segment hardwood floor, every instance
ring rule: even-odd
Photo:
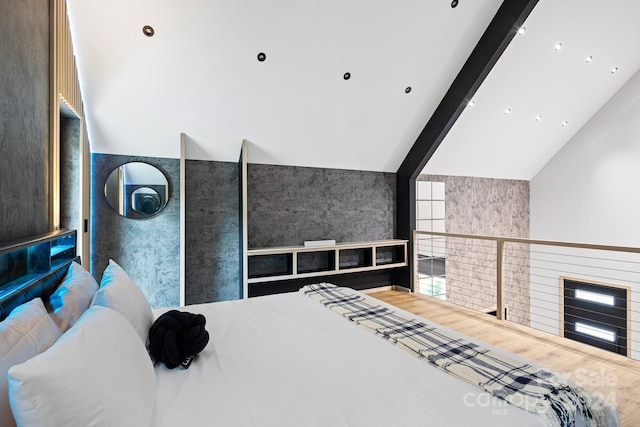
[[[518,355],[536,364],[571,377],[586,388],[599,394],[612,406],[616,408],[622,427],[640,426],[640,363],[625,357],[580,343],[505,321],[500,321],[490,316],[432,298],[413,293],[392,290],[368,292],[369,295],[469,336]]]

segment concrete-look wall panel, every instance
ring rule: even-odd
[[[129,275],[146,296],[151,306],[155,308],[179,305],[179,249],[180,231],[179,208],[179,159],[173,159],[93,154],[92,159],[93,170],[92,183],[92,247],[91,272],[99,281],[110,258],[116,261]],[[149,163],[161,170],[169,181],[169,199],[165,208],[157,215],[144,219],[132,219],[121,216],[109,206],[104,195],[104,183],[111,172],[120,165],[131,161],[139,161]]]
[[[239,167],[238,163],[187,160],[186,168],[186,303],[190,304],[237,299],[241,296],[240,267],[239,206]]]
[[[14,240],[50,231],[49,216],[49,145],[50,141],[49,122],[49,2],[45,0],[4,1],[0,15],[0,205],[0,241]]]
[[[80,186],[81,182],[80,155],[80,127],[81,123],[79,119],[69,118],[61,118],[60,134],[60,182],[61,188],[60,199],[60,224],[62,228],[77,229],[79,236],[82,232],[79,221],[80,217]]]
[[[179,305],[179,160],[105,155],[94,155],[92,273],[99,278],[110,257],[121,264],[147,296],[153,307]],[[250,246],[281,246],[301,243],[305,240],[333,238],[340,242],[387,239],[394,238],[395,202],[395,174],[384,173],[257,165],[249,165],[248,187],[249,197],[249,214],[248,229]],[[238,163],[187,160],[185,164],[186,251],[185,274],[185,303],[191,304],[236,299],[241,296],[240,266],[240,208],[239,167]],[[109,207],[103,193],[104,183],[109,173],[117,166],[128,161],[145,161],[159,167],[171,182],[171,197],[165,211],[150,219],[136,220],[121,217]]]
[[[395,238],[395,193],[396,187],[395,174],[376,172],[250,164],[248,170],[248,239],[250,248],[301,245],[306,240],[318,240],[333,239],[339,242],[352,242]]]
[[[500,237],[530,238],[529,181],[452,176],[420,175],[418,180],[441,182],[445,183],[445,232]],[[496,255],[495,243],[468,239],[446,239],[446,284],[448,301],[476,309],[495,308],[496,304]],[[529,325],[529,250],[527,245],[506,244],[504,253],[503,286],[504,304],[509,307],[508,319],[524,325]]]

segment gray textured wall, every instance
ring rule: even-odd
[[[158,307],[179,305],[179,235],[180,231],[179,204],[179,160],[94,154],[92,158],[93,164],[92,193],[93,215],[91,272],[99,279],[110,257],[119,263],[144,292],[153,307]],[[186,276],[186,303],[191,304],[236,299],[240,297],[239,244],[239,169],[236,163],[198,161],[186,161],[186,245],[187,255],[185,272]],[[130,161],[143,161],[154,165],[164,172],[170,182],[170,199],[164,210],[158,215],[147,219],[137,220],[122,217],[112,210],[107,203],[103,190],[104,182],[115,167]]]
[[[179,305],[179,252],[180,230],[179,159],[173,159],[92,154],[92,219],[91,242],[91,272],[99,281],[110,258],[121,265],[143,292],[153,308]],[[131,161],[140,161],[150,163],[162,171],[168,179],[170,188],[170,198],[168,204],[159,214],[147,219],[131,219],[120,216],[108,204],[104,195],[104,183],[113,169],[122,164]]]
[[[446,232],[492,236],[530,238],[529,181],[450,176],[419,175],[418,179],[426,181],[445,182],[445,224]],[[489,242],[466,239],[448,239],[446,250],[447,301],[477,309],[495,306],[495,272],[495,256],[491,257],[488,253],[495,254],[495,245],[488,249]],[[505,304],[509,306],[509,319],[519,323],[529,325],[529,272],[528,245],[507,244],[505,248],[505,262],[503,287]],[[514,257],[518,257],[518,266],[513,261]]]
[[[395,238],[396,176],[390,173],[250,164],[248,168],[248,234],[249,248],[295,245],[301,245],[306,240],[334,239],[338,242],[352,242]]]
[[[179,305],[179,160],[93,154],[92,200],[93,204],[92,257],[91,266],[93,275],[99,278],[110,257],[117,261],[141,288],[154,307]],[[393,238],[395,230],[395,174],[382,173],[260,165],[249,165],[249,247],[300,244],[305,240],[333,238],[339,241],[361,241]],[[239,179],[239,166],[235,163],[188,160],[186,164],[186,303],[191,304],[240,298]],[[111,171],[120,164],[133,160],[149,162],[159,167],[170,179],[171,199],[166,209],[158,216],[143,220],[134,220],[121,217],[108,206],[103,191],[104,182]]]
[[[186,275],[186,303],[190,304],[235,299],[241,297],[240,272],[239,201],[239,165],[234,163],[187,160],[186,165],[186,246],[187,250]]]
[[[82,231],[79,223],[80,211],[80,183],[81,179],[80,174],[80,120],[76,119],[62,117],[60,125],[60,182],[61,186],[60,203],[60,222],[62,228],[77,229],[79,237]]]
[[[48,188],[49,158],[49,0],[3,0],[0,13],[0,228],[0,241],[12,240],[49,231],[49,195]]]

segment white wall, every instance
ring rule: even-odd
[[[593,243],[632,246],[640,246],[640,72],[637,72],[620,90],[549,162],[530,182],[531,211],[531,238],[536,239],[546,239],[578,241]]]
[[[531,238],[626,246],[640,247],[640,72],[637,72],[551,160],[530,182]],[[547,278],[532,278],[531,296],[532,300],[531,324],[545,330],[552,332],[554,328],[544,327],[543,323],[549,323],[547,307],[557,310],[559,298],[545,293],[546,286],[557,286],[559,276],[562,272],[554,273]],[[627,285],[632,287],[634,301],[640,301],[640,273],[632,276],[607,269],[605,282]],[[640,315],[640,304],[634,303],[632,307],[632,329],[640,330],[640,322],[635,322]],[[573,266],[570,275],[582,274],[588,278],[587,267]],[[640,334],[634,333],[632,347],[636,350],[640,349]],[[627,264],[626,270],[640,270],[640,264]],[[536,262],[532,253],[531,268],[534,275]],[[541,302],[540,295],[546,295],[547,303]],[[632,257],[635,261],[640,262],[640,257]],[[635,359],[640,353],[634,351]],[[620,269],[619,265],[609,267]]]

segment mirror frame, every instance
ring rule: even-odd
[[[170,183],[165,173],[156,166],[147,162],[134,160],[116,166],[109,174],[105,181],[103,189],[104,195],[108,205],[114,212],[123,217],[131,219],[146,219],[154,217],[161,213],[167,205],[170,199]],[[135,192],[143,188],[151,190],[154,193],[137,193],[140,194],[157,194],[154,198],[159,202],[159,206],[155,212],[145,214],[139,209],[134,208],[137,198],[133,196]],[[133,182],[127,182],[127,165],[146,165],[142,175],[138,169]],[[140,202],[144,203],[147,197],[140,197]]]

